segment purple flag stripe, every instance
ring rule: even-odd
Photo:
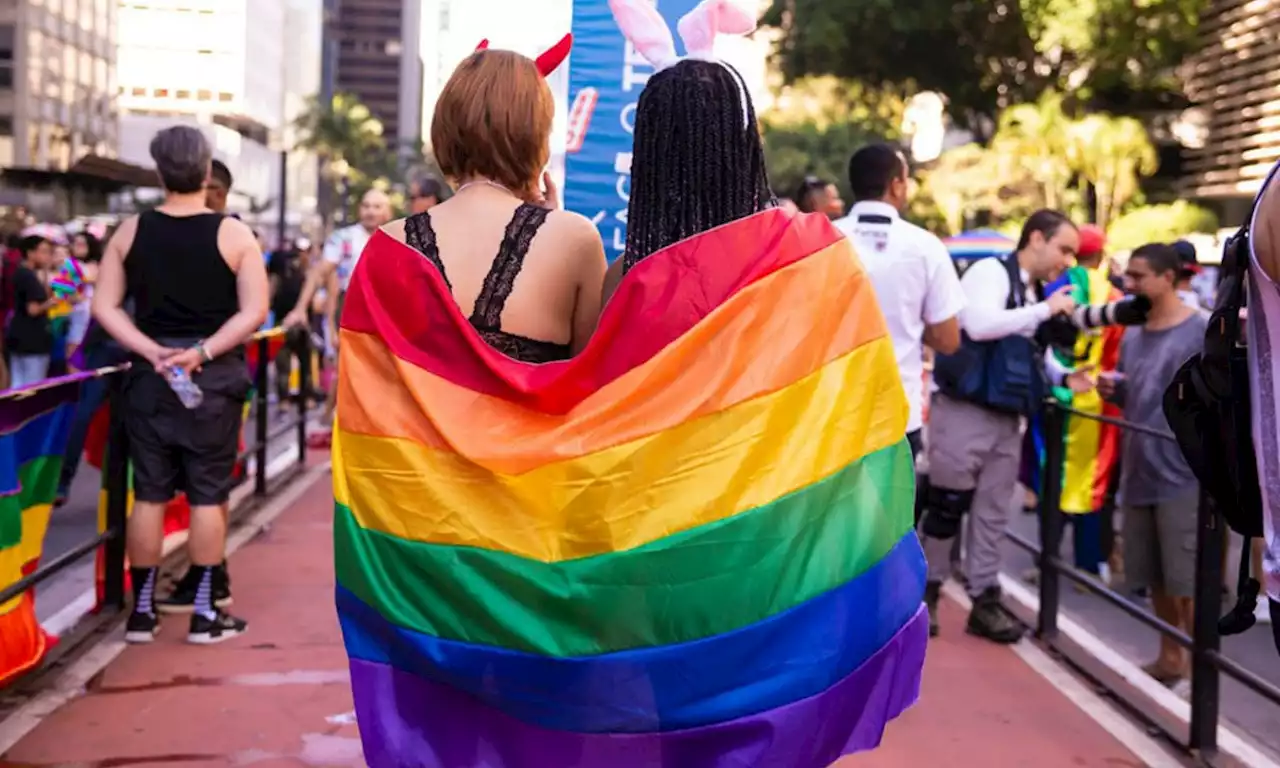
[[[509,717],[452,688],[380,664],[351,660],[351,679],[366,761],[371,768],[544,768],[548,766],[573,766],[577,768],[747,768],[751,766],[786,766],[790,768],[826,768],[841,756],[878,747],[887,723],[909,708],[918,698],[922,666],[927,644],[927,616],[922,609],[889,643],[852,674],[817,695],[775,709],[708,726],[684,730],[641,734],[591,734],[543,729]]]

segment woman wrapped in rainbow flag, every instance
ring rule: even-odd
[[[375,233],[356,268],[342,313],[337,420],[333,442],[337,600],[366,762],[372,767],[627,768],[774,766],[825,768],[843,754],[877,747],[887,723],[916,701],[927,640],[923,557],[913,527],[914,474],[905,433],[907,405],[875,294],[848,242],[822,215],[791,214],[775,207],[753,111],[740,75],[711,55],[717,33],[748,33],[754,17],[722,0],[707,0],[679,24],[689,56],[677,57],[671,32],[648,0],[613,0],[610,5],[629,41],[656,68],[637,104],[626,254],[610,270],[604,313],[583,318],[581,309],[598,307],[603,259],[596,229],[583,218],[547,208],[555,195],[536,186],[550,134],[550,95],[530,60],[506,51],[479,51],[461,63],[440,99],[432,135],[444,172],[461,187],[449,202]]]

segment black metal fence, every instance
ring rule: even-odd
[[[1050,400],[1043,412],[1045,455],[1039,510],[1040,543],[1032,542],[1012,532],[1006,533],[1010,540],[1036,557],[1039,574],[1039,602],[1036,631],[1039,638],[1053,648],[1059,640],[1060,588],[1063,577],[1191,651],[1190,723],[1186,734],[1174,732],[1155,721],[1170,738],[1211,761],[1217,755],[1221,674],[1227,675],[1273,704],[1280,705],[1280,688],[1222,654],[1218,620],[1222,613],[1223,567],[1226,525],[1211,503],[1203,499],[1199,505],[1192,634],[1169,625],[1126,596],[1102,584],[1095,575],[1078,570],[1060,557],[1065,520],[1060,504],[1063,479],[1066,415],[1112,425],[1123,431],[1136,432],[1173,442],[1173,435],[1119,419],[1087,413]],[[1246,547],[1241,556],[1248,559],[1251,555]]]
[[[256,346],[256,366],[253,372],[254,388],[251,413],[255,425],[254,436],[238,454],[238,463],[254,457],[253,496],[260,501],[272,490],[268,471],[270,445],[291,435],[297,444],[297,459],[292,470],[281,474],[276,483],[284,483],[305,466],[307,445],[308,397],[312,390],[310,379],[312,348],[309,332],[287,337],[281,329],[257,333],[247,344]],[[102,469],[107,500],[104,529],[55,558],[44,562],[32,573],[0,590],[0,604],[21,596],[46,581],[59,575],[101,547],[103,552],[103,587],[99,616],[114,617],[126,608],[126,531],[129,483],[128,438],[123,422],[123,408],[119,407],[127,364],[99,370],[98,374],[109,379],[110,426],[105,460]],[[297,356],[300,374],[295,413],[273,426],[269,418],[271,352],[273,344],[285,342],[277,353]],[[0,400],[29,396],[28,392],[20,390],[0,394]],[[251,504],[232,511],[232,523],[248,512]]]

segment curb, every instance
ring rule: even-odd
[[[103,670],[125,650],[127,645],[121,638],[122,620],[109,635],[96,643],[87,646],[82,656],[70,664],[66,670],[54,680],[50,688],[37,694],[0,722],[0,765],[4,755],[47,717],[71,700],[83,694],[86,684]],[[248,543],[282,514],[330,470],[331,462],[326,460],[306,469],[277,496],[255,510],[241,523],[228,532],[226,550],[228,557]],[[246,489],[238,498],[234,493],[231,502],[232,506],[242,502],[253,491]],[[167,539],[165,550],[166,554],[179,547],[178,536],[173,536],[172,550]],[[183,534],[180,540],[185,543],[186,538]]]
[[[1189,727],[1191,705],[1175,693],[1149,677],[1134,663],[1110,647],[1066,612],[1061,612],[1058,619],[1059,638],[1054,648],[1122,700],[1133,705],[1169,733],[1185,733]],[[1280,768],[1280,763],[1221,721],[1218,728],[1218,750],[1220,754],[1251,768]],[[1008,575],[1001,572],[999,577],[1006,607],[1028,626],[1035,627],[1039,607],[1038,597]]]

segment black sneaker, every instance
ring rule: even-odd
[[[199,578],[195,569],[189,569],[168,595],[157,600],[155,605],[161,614],[189,614],[193,612],[199,582]],[[228,608],[232,603],[229,576],[225,568],[219,567],[213,571],[213,603],[216,608]]]
[[[194,613],[191,618],[187,641],[193,644],[210,645],[229,640],[242,634],[247,628],[247,622],[232,616],[220,610],[216,610],[212,617]]]
[[[937,611],[940,594],[941,582],[931,581],[926,584],[924,597],[924,601],[927,608],[929,624],[929,637],[936,637],[939,633],[939,627]]]
[[[1002,644],[1015,644],[1022,638],[1024,631],[1022,625],[1006,612],[1000,602],[1000,590],[996,587],[988,589],[973,599],[973,606],[967,622],[966,632]]]
[[[125,637],[126,643],[137,644],[145,644],[153,642],[159,630],[159,616],[154,613],[147,613],[132,611],[127,621]]]

